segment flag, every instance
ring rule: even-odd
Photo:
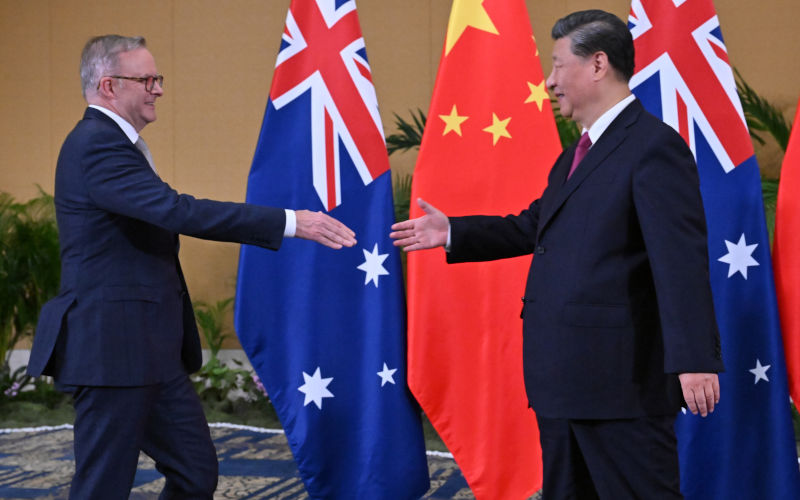
[[[477,499],[528,498],[542,486],[541,453],[535,416],[528,404],[523,382],[521,304],[531,256],[485,263],[446,264],[443,250],[408,254],[409,318],[409,386],[458,464]],[[449,215],[518,213],[543,193],[547,174],[561,149],[537,49],[523,0],[453,1],[445,42],[412,185],[412,200],[421,197]],[[411,218],[422,214],[416,203],[412,203]]]
[[[358,245],[337,251],[305,240],[286,239],[278,252],[243,245],[240,255],[235,320],[240,342],[265,387],[282,424],[307,492],[313,498],[407,499],[421,497],[429,487],[426,455],[419,411],[407,388],[404,290],[400,259],[387,234],[394,219],[388,158],[369,65],[354,1],[294,0],[290,4],[261,132],[248,180],[247,202],[257,204],[326,211],[357,232]]]
[[[777,202],[773,252],[775,277],[789,383],[790,394],[796,406],[800,407],[800,185],[800,100],[795,121],[786,150],[781,171]]]
[[[718,20],[711,0],[633,0],[629,21],[636,49],[636,71],[630,86],[648,110],[678,131],[689,145],[697,161],[708,230],[709,272],[726,371],[720,374],[721,400],[714,413],[705,419],[687,414],[679,415],[676,424],[681,470],[681,487],[687,499],[743,498],[784,499],[800,498],[800,478],[791,419],[784,360],[758,165],[755,157]]]

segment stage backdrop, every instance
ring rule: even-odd
[[[51,193],[56,158],[64,137],[82,115],[84,104],[80,94],[78,68],[80,49],[90,36],[107,33],[144,34],[165,79],[165,94],[158,104],[158,121],[143,130],[165,180],[179,190],[203,197],[242,201],[262,119],[289,0],[143,0],[129,4],[108,0],[0,0],[0,168],[0,188],[25,201],[37,193],[36,183]],[[408,118],[410,109],[427,111],[444,41],[451,2],[444,0],[357,0],[363,34],[367,45],[384,127],[390,134],[394,129],[394,112]],[[800,47],[800,32],[795,28],[800,8],[797,0],[764,0],[757,2],[718,0],[716,4],[733,66],[739,69],[754,88],[786,110],[788,118],[793,118],[800,78],[800,65],[790,63]],[[183,237],[181,256],[193,298],[214,301],[234,294],[239,245],[205,242]],[[577,9],[603,8],[627,20],[631,0],[525,0],[545,74],[550,71],[550,29],[557,18]],[[416,151],[391,156],[394,175],[411,171],[416,159]],[[757,149],[761,168],[769,167],[769,156],[778,157],[773,144],[765,151]]]

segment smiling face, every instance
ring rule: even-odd
[[[553,64],[552,72],[547,79],[546,85],[558,100],[561,114],[566,118],[570,118],[584,127],[588,128],[590,117],[589,109],[592,108],[592,93],[594,85],[594,70],[592,57],[581,57],[574,54],[571,49],[572,40],[567,36],[555,41],[552,54]]]
[[[119,79],[113,79],[114,91],[113,105],[114,111],[131,124],[139,132],[149,123],[156,120],[155,100],[164,93],[160,85],[156,82],[151,92],[146,91],[144,82]],[[146,48],[140,48],[131,51],[120,53],[118,57],[118,65],[115,71],[116,75],[132,77],[141,77],[154,76],[158,74],[154,58]]]

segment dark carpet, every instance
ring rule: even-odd
[[[215,499],[308,499],[300,480],[283,432],[221,424],[212,424],[211,433],[218,452],[220,467],[220,477]],[[0,431],[0,499],[67,499],[71,475],[74,470],[72,441],[74,436],[70,426],[52,428]],[[474,498],[453,459],[445,455],[429,453],[428,460],[431,488],[424,499],[459,499]],[[153,460],[141,454],[131,498],[137,500],[156,499],[163,485],[163,476],[155,470]]]

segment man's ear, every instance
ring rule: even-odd
[[[611,69],[607,54],[602,51],[598,51],[591,56],[591,61],[592,65],[593,73],[595,80],[599,80],[605,77]]]
[[[115,90],[113,87],[113,78],[107,77],[101,77],[97,91],[96,90],[97,95],[107,99],[109,99],[114,96]]]

